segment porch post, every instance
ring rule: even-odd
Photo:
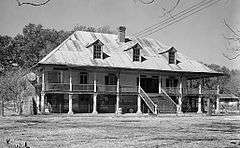
[[[159,76],[158,80],[159,78],[159,94],[161,94],[161,76]]]
[[[44,113],[45,113],[45,69],[43,69],[42,74],[42,85],[41,98],[41,112]]]
[[[183,86],[182,82],[183,84],[182,80],[183,82],[182,78],[183,80],[182,75],[179,80],[179,91],[178,104],[177,113],[179,114],[183,113],[182,110],[182,101],[183,93],[183,89],[182,84]]]
[[[120,93],[120,73],[118,73],[117,78],[117,89],[116,102],[116,108],[115,113],[118,114],[119,112],[119,107]]]
[[[73,114],[72,105],[72,95],[73,97],[72,90],[72,71],[70,68],[69,75],[69,85],[70,85],[69,89],[70,87],[69,92],[70,90],[69,97],[69,109],[68,114]]]
[[[99,113],[97,111],[97,87],[96,76],[96,72],[94,72],[94,88],[93,101],[93,112],[91,113],[95,114]]]
[[[217,89],[217,93],[216,106],[216,113],[219,113],[220,111],[220,95],[219,97],[220,89],[218,84]]]
[[[140,80],[141,82],[140,72],[138,78],[139,78],[138,83],[138,95],[137,102],[138,108],[137,109],[137,113],[140,114],[142,113],[141,108],[141,103],[140,90],[141,85],[139,84],[141,84]]]
[[[201,106],[202,102],[201,104],[202,99],[201,94],[202,96],[202,86],[203,85],[199,84],[199,92],[198,105],[198,109],[197,113],[200,114],[202,114],[202,110],[201,108],[202,104]],[[201,79],[201,81],[202,81],[202,80]],[[200,83],[201,83],[201,82],[200,81]]]
[[[43,92],[41,92],[41,112],[44,113],[45,113],[45,93]]]

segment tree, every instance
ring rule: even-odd
[[[224,57],[225,57],[230,60],[238,59],[240,56],[240,31],[236,28],[231,27],[226,21],[227,20],[224,20],[224,24],[226,28],[230,31],[230,34],[228,36],[224,35],[225,40],[226,38],[227,44],[226,51],[227,52],[223,53]]]
[[[26,96],[29,96],[34,94],[35,90],[34,88],[27,79],[26,74],[30,72],[29,71],[28,69],[17,68],[13,68],[13,69],[6,71],[5,73],[1,75],[0,80],[0,91],[3,102],[7,102],[11,101],[14,102],[14,111],[18,112],[18,114],[21,114],[22,112],[22,106]]]

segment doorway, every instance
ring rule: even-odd
[[[159,92],[158,88],[159,90],[159,82],[158,78],[141,78],[141,80],[140,84],[142,89],[147,93],[157,93]]]

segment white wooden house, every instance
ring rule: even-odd
[[[144,38],[129,37],[125,35],[126,27],[120,26],[118,35],[78,31],[75,32],[37,64],[41,74],[40,80],[41,84],[41,94],[39,106],[42,112],[48,111],[55,113],[67,113],[71,114],[76,113],[119,113],[119,111],[126,113],[145,113],[150,112],[155,114],[162,113],[181,113],[184,105],[182,102],[187,99],[191,105],[196,107],[198,112],[201,112],[201,99],[204,95],[209,94],[215,95],[217,90],[205,90],[201,89],[201,85],[197,88],[191,88],[187,86],[187,80],[194,79],[202,79],[208,77],[213,77],[222,75],[222,74],[212,70],[204,65],[189,58],[180,53],[175,47],[165,45],[154,39]]]

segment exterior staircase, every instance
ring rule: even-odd
[[[140,96],[146,104],[150,110],[153,114],[157,114],[158,113],[157,109],[157,107],[158,109],[157,104],[155,104],[145,91],[140,87],[139,90],[140,88]]]
[[[154,103],[155,104],[157,104],[157,107],[158,113],[163,114],[165,113],[166,114],[176,113],[177,111],[176,103],[172,100],[171,100],[167,97],[162,94],[148,94],[151,99]]]
[[[147,94],[141,87],[140,89],[140,96],[142,99],[146,104],[150,110],[153,114],[164,113],[176,113],[177,111],[177,105],[167,93],[163,90],[162,89],[162,94],[154,93],[149,93]]]

